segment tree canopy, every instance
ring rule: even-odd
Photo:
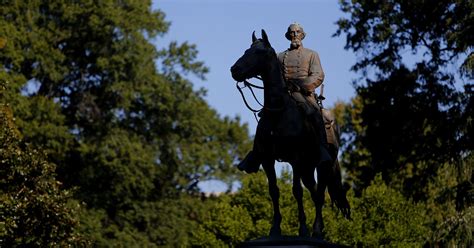
[[[471,1],[456,0],[439,2],[421,1],[341,1],[341,10],[350,15],[337,21],[339,28],[335,35],[346,35],[346,48],[355,51],[360,57],[353,70],[362,72],[362,76],[355,84],[357,93],[352,106],[352,115],[347,118],[354,126],[348,129],[354,140],[349,148],[346,163],[350,170],[364,181],[357,180],[366,186],[377,172],[382,172],[385,180],[389,180],[389,174],[398,177],[396,171],[408,169],[413,178],[405,182],[405,187],[411,191],[415,185],[423,186],[435,172],[438,165],[448,162],[457,163],[470,155],[473,148],[472,122],[473,116],[472,66],[473,52],[472,26],[474,6]],[[407,65],[403,58],[407,51],[414,54],[416,63],[412,66]],[[456,60],[461,61],[461,66],[455,71],[450,70],[452,64],[456,64]]]
[[[63,246],[70,244],[78,245],[88,243],[75,231],[78,224],[77,214],[79,207],[77,202],[71,202],[72,193],[61,189],[61,182],[55,179],[55,165],[47,161],[43,153],[23,141],[20,133],[14,124],[12,112],[8,106],[1,104],[0,109],[0,175],[0,245],[11,247],[20,245],[35,246],[39,247],[48,245]],[[0,97],[4,90],[4,85],[0,84]]]
[[[160,43],[171,26],[162,11],[151,9],[151,1],[84,1],[72,2],[31,0],[27,1],[8,1],[0,6],[0,203],[0,246],[237,246],[240,242],[266,235],[270,226],[271,203],[267,194],[267,183],[263,173],[242,177],[232,166],[251,148],[247,126],[238,118],[222,117],[205,102],[205,89],[194,89],[189,74],[204,79],[209,69],[197,58],[197,46],[184,42]],[[362,75],[355,83],[356,95],[349,103],[339,102],[332,108],[343,130],[342,165],[350,188],[348,197],[353,209],[353,222],[345,220],[331,207],[325,208],[326,238],[330,241],[352,246],[472,246],[473,212],[473,99],[473,2],[468,0],[433,1],[415,1],[341,0],[341,10],[347,15],[339,20],[336,35],[346,35],[346,48],[354,51],[360,58],[353,68]],[[280,187],[283,234],[294,235],[298,229],[296,204],[293,199],[289,172],[284,172],[278,182]],[[209,179],[218,179],[230,184],[239,179],[242,186],[238,191],[210,197],[200,193],[196,183]],[[309,221],[314,218],[312,201],[305,191],[305,207]],[[408,51],[415,55],[415,65],[407,64],[403,56]]]
[[[340,0],[341,10],[350,16],[337,21],[339,28],[336,35],[346,34],[346,48],[361,54],[361,59],[353,66],[355,70],[363,69],[369,66],[373,66],[384,72],[389,73],[401,65],[404,53],[407,49],[414,54],[418,52],[424,53],[422,63],[437,70],[453,62],[453,60],[460,57],[463,61],[460,69],[468,76],[473,77],[474,63],[473,43],[474,37],[474,28],[471,24],[474,20],[472,13],[474,6],[472,1],[464,0],[434,1],[413,1],[403,0],[395,1],[361,0],[354,1]]]
[[[203,78],[208,70],[201,61],[196,61],[197,51],[193,44],[173,42],[161,50],[157,50],[156,43],[168,31],[169,25],[163,12],[151,9],[151,1],[84,1],[67,3],[59,1],[10,1],[0,6],[0,32],[3,48],[0,54],[0,81],[6,82],[6,89],[1,100],[11,107],[16,123],[26,142],[46,152],[50,162],[56,164],[57,177],[66,189],[77,188],[74,198],[84,203],[91,215],[101,220],[102,229],[116,230],[112,239],[125,240],[134,237],[157,241],[136,226],[138,215],[130,215],[131,211],[149,203],[153,205],[165,198],[174,197],[185,192],[196,192],[198,180],[219,179],[232,184],[237,178],[232,166],[250,146],[247,127],[237,118],[222,117],[205,102],[205,90],[194,90],[190,81],[183,75],[192,74]],[[128,224],[132,227],[129,232],[123,231]],[[91,225],[96,222],[85,220]]]
[[[473,182],[472,166],[473,134],[473,46],[473,18],[474,4],[470,1],[459,0],[443,1],[385,1],[361,0],[351,1],[341,0],[340,7],[347,15],[338,21],[338,30],[335,35],[346,35],[346,49],[353,50],[358,56],[358,62],[351,68],[362,76],[354,82],[356,95],[349,104],[340,103],[336,109],[343,126],[344,148],[343,163],[356,194],[360,197],[364,189],[370,186],[378,173],[389,186],[418,203],[425,203],[430,216],[429,226],[433,232],[427,244],[431,246],[439,245],[472,244],[472,225],[466,223],[465,218],[473,213]],[[410,54],[415,62],[410,64],[405,55]],[[465,236],[465,241],[460,241],[460,233]]]

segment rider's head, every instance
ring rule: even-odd
[[[302,26],[301,25],[297,23],[294,23],[289,26],[285,35],[286,38],[291,41],[290,47],[293,48],[297,48],[301,46],[302,44],[302,40],[304,39],[306,34],[305,33]]]

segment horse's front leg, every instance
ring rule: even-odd
[[[309,236],[309,232],[306,223],[306,216],[304,211],[303,200],[303,190],[301,184],[301,174],[298,167],[297,166],[293,166],[293,189],[292,187],[293,194],[297,202],[298,208],[299,230],[299,236],[301,237],[305,237]]]
[[[279,203],[279,195],[280,197],[279,189],[277,185],[277,179],[274,164],[275,164],[274,160],[266,159],[262,164],[268,180],[269,192],[272,200],[274,213],[273,216],[272,226],[270,230],[270,236],[281,236],[281,226],[280,228],[282,217],[280,212]]]

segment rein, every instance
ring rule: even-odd
[[[241,82],[236,82],[236,87],[241,95],[242,98],[247,108],[253,113],[256,120],[258,123],[257,113],[265,109],[271,111],[279,111],[283,110],[284,107],[276,109],[265,107],[257,98],[253,89],[254,88],[263,90],[265,88],[251,83],[246,80],[243,81],[243,85],[242,87],[238,84]],[[243,92],[243,89],[247,87],[250,91],[251,92],[254,99],[261,107],[260,109],[256,109],[251,107],[246,98]],[[261,77],[257,76],[254,77],[258,79],[262,81],[263,81]]]

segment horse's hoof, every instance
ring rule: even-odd
[[[323,233],[320,231],[313,231],[312,236],[314,238],[323,239]]]
[[[281,229],[278,227],[272,227],[270,231],[270,232],[269,236],[272,237],[277,237],[281,236]]]
[[[312,237],[316,238],[323,239],[323,233],[324,225],[322,221],[322,219],[320,219],[317,217],[313,225],[312,233]]]
[[[299,236],[302,237],[309,237],[310,235],[309,236],[309,231],[307,227],[305,226],[300,226],[299,231]]]

